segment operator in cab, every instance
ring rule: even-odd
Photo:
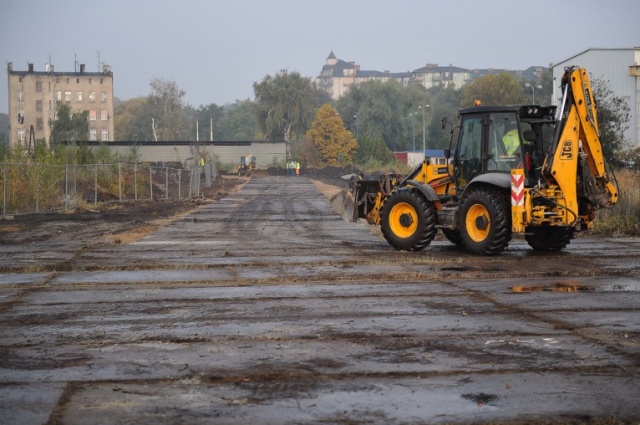
[[[502,140],[508,155],[514,155],[518,152],[520,145],[520,138],[517,126],[514,122],[505,126],[505,133]]]

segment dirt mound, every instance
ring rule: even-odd
[[[322,168],[310,168],[303,170],[303,174],[311,178],[317,179],[326,183],[342,187],[348,187],[349,180],[342,177],[345,176],[360,173],[360,170],[352,166],[345,166],[341,167],[333,166],[326,166]]]

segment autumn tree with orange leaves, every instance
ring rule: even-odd
[[[353,134],[345,128],[342,120],[335,109],[328,103],[319,108],[310,129],[306,134],[307,139],[316,145],[324,160],[329,165],[343,165],[351,162],[358,146],[357,141]]]

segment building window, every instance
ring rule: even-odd
[[[102,91],[101,94],[101,102],[106,102],[107,100],[107,95],[106,91]]]
[[[67,102],[70,102],[71,100],[71,91],[65,91],[65,99],[63,99]]]
[[[103,78],[100,78],[100,84],[103,84]]]
[[[82,100],[82,92],[80,91],[76,91],[76,101],[81,102]]]
[[[23,101],[24,97],[24,94],[22,90],[18,90],[17,95],[17,100],[19,101]]]
[[[89,114],[90,120],[91,121],[96,121],[96,117],[97,115],[95,110],[91,110]]]
[[[104,110],[101,110],[101,120],[103,121],[107,121],[108,119],[108,111]]]
[[[36,92],[42,92],[42,81],[36,81]]]
[[[22,129],[18,129],[18,140],[21,141],[25,141],[25,129],[21,128]]]
[[[92,82],[92,80],[90,77],[88,80],[89,84],[93,83]]]
[[[80,83],[80,79],[78,77],[76,80],[77,85],[78,84]]]
[[[104,141],[108,141],[108,130],[102,130],[102,135],[101,140]]]
[[[66,78],[66,83],[69,84],[70,80],[69,78]]]
[[[61,91],[57,91],[55,95],[56,102],[57,101],[61,101],[62,99],[62,93]]]
[[[39,130],[43,130],[43,119],[41,118],[37,118],[36,123],[36,129]]]
[[[97,139],[97,130],[95,129],[90,129],[90,141],[96,141]]]
[[[89,95],[89,101],[91,102],[95,102],[96,98],[96,93],[95,91],[91,91]]]
[[[43,110],[42,104],[42,100],[36,100],[36,112],[42,112]]]
[[[20,109],[19,111],[18,109],[17,120],[19,124],[23,124],[24,122],[24,110]]]

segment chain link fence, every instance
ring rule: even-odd
[[[211,163],[191,168],[174,168],[144,164],[128,164],[124,163],[80,165],[33,165],[4,163],[0,165],[0,191],[2,198],[2,216],[40,212],[57,211],[69,209],[82,205],[104,202],[140,200],[185,199],[202,196],[202,187],[210,187],[216,176],[215,164]]]

